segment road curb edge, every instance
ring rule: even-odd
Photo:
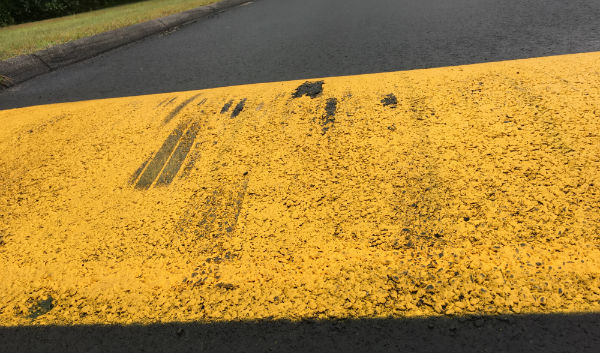
[[[250,2],[250,0],[222,0],[222,1],[160,18],[136,24],[57,45],[31,54],[27,54],[0,61],[0,89],[9,87],[40,75],[98,55],[108,51],[144,38],[148,36],[174,28],[201,18]]]

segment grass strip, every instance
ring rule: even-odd
[[[0,28],[0,61],[20,55],[28,54],[70,41],[123,27],[195,8],[215,2],[218,0],[148,0],[68,16],[52,19],[16,25]]]

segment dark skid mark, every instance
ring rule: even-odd
[[[248,99],[244,98],[238,103],[232,112],[231,117],[232,118],[234,118],[238,116],[243,109],[246,101]]]
[[[199,123],[195,122],[187,131],[168,162],[156,183],[157,186],[162,185],[169,185],[173,180],[177,174],[188,154],[192,146],[200,128]]]
[[[306,81],[296,89],[296,91],[292,95],[293,98],[298,98],[304,95],[311,97],[309,98],[314,98],[318,96],[322,93],[324,81],[318,81],[312,82]]]
[[[129,180],[129,184],[134,184],[152,157],[152,155],[150,155],[142,164],[133,174]]]
[[[397,104],[397,100],[396,96],[392,93],[391,93],[387,95],[381,100],[381,102],[383,105],[384,106],[391,106],[391,108],[395,108]]]
[[[200,95],[201,94],[196,94],[183,102],[173,109],[167,116],[164,121],[164,124],[166,124],[172,120],[178,113],[192,101]]]
[[[329,98],[326,103],[325,112],[326,112],[322,119],[321,125],[323,126],[322,133],[323,135],[332,127],[335,121],[335,115],[337,108],[337,104],[338,102],[336,98]]]
[[[179,124],[167,138],[139,179],[135,187],[138,189],[148,189],[154,181],[158,175],[180,139],[187,125],[187,122]]]
[[[233,104],[233,100],[231,100],[224,104],[224,106],[222,108],[220,113],[223,114],[228,111],[232,104]]]
[[[204,104],[207,100],[207,98],[205,98],[201,100],[197,105],[198,106],[200,106]]]

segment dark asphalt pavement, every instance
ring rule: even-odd
[[[289,321],[279,320],[218,322],[214,323],[176,323],[141,325],[37,326],[0,328],[0,352],[206,352],[288,352],[292,353],[311,352],[401,352],[428,353],[465,352],[540,353],[596,353],[600,351],[600,314],[516,315],[512,316],[444,318],[440,317],[401,319],[317,320]]]
[[[259,0],[165,34],[156,35],[85,61],[36,78],[0,93],[0,109],[50,103],[199,89],[240,84],[415,69],[600,50],[600,0],[296,0]]]

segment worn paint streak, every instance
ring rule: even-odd
[[[423,70],[309,80],[323,83],[324,92],[310,89],[292,99],[305,80],[220,88],[199,91],[40,106],[0,112],[0,269],[0,325],[144,324],[160,322],[327,318],[400,317],[443,315],[581,312],[600,312],[600,110],[600,53],[582,54]],[[188,104],[183,123],[176,128],[156,118],[156,104],[175,95],[180,102],[200,92],[206,100],[202,105]],[[223,118],[220,112],[230,97],[246,97],[242,119]],[[396,99],[394,109],[382,102],[392,91]]]

